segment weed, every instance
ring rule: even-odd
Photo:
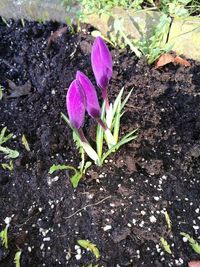
[[[17,251],[15,255],[14,261],[15,265],[15,267],[20,267],[20,260],[22,251],[20,250],[21,251]]]
[[[9,225],[5,225],[7,226],[0,232],[0,237],[2,241],[3,246],[7,249],[8,249],[8,229]]]
[[[13,137],[13,134],[11,133],[6,136],[5,135],[5,134],[7,127],[4,127],[1,132],[0,135],[0,151],[4,153],[5,154],[7,158],[13,158],[13,159],[18,157],[19,156],[19,152],[15,150],[13,150],[7,147],[2,146],[2,144],[3,144]]]
[[[171,230],[172,224],[171,220],[167,211],[165,211],[164,216],[165,214],[165,218],[167,225],[168,229]]]
[[[77,243],[82,247],[89,250],[95,255],[95,256],[97,260],[100,256],[99,250],[98,249],[95,244],[92,243],[88,240],[78,240]]]
[[[11,159],[8,165],[8,163],[3,163],[1,164],[3,169],[7,169],[11,171],[14,169],[13,163]]]
[[[4,89],[0,84],[0,99],[1,101],[3,97],[3,93]]]
[[[27,151],[30,151],[30,147],[26,137],[23,133],[22,138],[22,143]]]
[[[180,234],[185,237],[186,237],[190,245],[194,251],[198,254],[200,254],[200,244],[195,240],[188,234],[183,232],[180,233]]]
[[[161,236],[160,241],[164,249],[168,254],[172,254],[170,246],[166,240],[162,237]]]

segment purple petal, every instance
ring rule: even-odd
[[[112,74],[112,58],[110,52],[108,48],[101,37],[97,37],[95,40],[92,48],[91,59],[92,68],[97,82],[98,86],[102,88],[103,90],[103,98],[105,98],[107,94],[106,90],[108,86],[110,78],[111,78]]]
[[[72,127],[78,129],[83,126],[85,113],[85,97],[84,93],[80,87],[79,86],[76,80],[74,80],[71,84],[68,90],[66,98],[66,103],[69,119]]]
[[[96,91],[94,87],[88,77],[83,73],[79,71],[77,71],[76,75],[76,79],[80,86],[83,90],[85,92],[86,100],[86,109],[89,115],[94,118],[99,118],[101,114],[101,112],[97,96]]]

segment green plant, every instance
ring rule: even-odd
[[[171,16],[172,17],[185,17],[189,16],[189,8],[186,6],[193,1],[191,0],[161,0],[160,3],[160,8],[162,12],[166,14]]]
[[[5,225],[7,226],[0,232],[0,237],[2,241],[3,246],[7,249],[8,249],[8,229],[9,225]]]
[[[167,36],[170,28],[171,18],[165,14],[163,14],[160,18],[158,25],[154,28],[153,32],[152,37],[148,38],[144,37],[143,41],[138,42],[138,46],[142,52],[147,58],[149,64],[152,64],[161,54],[169,52],[172,48],[174,44],[166,43],[167,39]]]
[[[168,254],[172,254],[170,246],[166,240],[162,237],[161,236],[160,241],[164,249]]]
[[[190,245],[194,251],[198,254],[200,254],[200,244],[195,240],[188,234],[183,232],[180,233],[180,234],[185,237],[186,237]]]
[[[23,133],[22,138],[22,143],[27,151],[30,151],[30,147],[26,137]]]
[[[20,250],[21,251],[17,251],[15,255],[14,261],[15,265],[15,267],[20,267],[20,260],[22,251]]]
[[[87,249],[95,255],[96,259],[99,259],[100,255],[99,251],[95,244],[92,243],[88,240],[78,240],[77,242],[79,245],[85,249]]]
[[[13,134],[11,133],[6,136],[5,135],[7,127],[4,127],[1,132],[0,135],[0,152],[3,152],[6,156],[8,158],[13,158],[13,159],[18,157],[19,156],[19,152],[15,150],[13,150],[7,147],[2,146],[2,144],[3,144],[13,137]]]
[[[167,224],[168,230],[171,230],[172,226],[172,223],[169,215],[167,211],[164,212],[166,222]]]
[[[70,179],[71,182],[73,187],[75,188],[77,187],[80,180],[85,174],[87,169],[91,166],[91,162],[89,161],[88,160],[85,164],[84,153],[84,152],[80,155],[82,155],[82,160],[80,164],[80,170],[79,170],[72,166],[68,165],[53,165],[49,170],[49,174],[51,174],[58,170],[71,170],[75,173],[74,174]],[[83,150],[82,147],[81,150]]]
[[[1,101],[3,97],[3,93],[4,89],[0,84],[0,99]]]
[[[101,91],[103,100],[102,108],[100,108],[95,88],[89,79],[84,73],[77,71],[76,75],[76,79],[73,80],[68,89],[66,99],[66,104],[69,120],[63,113],[62,116],[68,125],[72,130],[74,136],[80,147],[82,147],[86,154],[93,160],[96,165],[101,166],[106,158],[112,153],[118,150],[123,145],[129,142],[137,137],[137,129],[132,131],[124,136],[121,140],[119,140],[120,124],[121,118],[124,113],[124,108],[133,90],[131,90],[122,102],[122,97],[124,89],[122,88],[113,104],[109,104],[108,95],[108,90],[109,82],[112,76],[112,58],[108,48],[101,37],[97,37],[94,42],[92,49],[91,58],[92,67],[96,80],[97,84]],[[86,110],[90,117],[92,117],[98,124],[96,132],[96,151],[91,145],[86,138],[83,131],[84,120]],[[109,149],[104,152],[102,147],[106,143]]]
[[[13,163],[11,159],[8,165],[8,163],[3,163],[1,164],[3,169],[7,169],[11,171],[14,169]]]

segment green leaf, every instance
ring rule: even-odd
[[[99,157],[100,159],[102,155],[103,145],[103,137],[104,133],[103,129],[100,125],[99,123],[97,127],[96,138],[96,145],[97,153]],[[104,101],[102,106],[101,113],[101,118],[104,122],[105,112],[105,101]]]
[[[11,171],[12,171],[14,167],[13,164],[12,160],[10,160],[9,164],[5,163],[3,163],[1,164],[3,169],[7,169]]]
[[[2,100],[3,96],[3,92],[4,88],[0,85],[0,100]]]
[[[82,178],[83,174],[84,173],[78,172],[76,172],[70,179],[70,180],[72,184],[73,188],[77,188],[78,185],[81,178]]]
[[[91,163],[93,162],[87,161],[84,166],[83,171],[84,175],[85,174],[87,169],[93,164]]]
[[[30,151],[30,147],[25,135],[23,133],[22,138],[22,143],[27,151]]]
[[[19,156],[19,152],[15,150],[9,149],[8,147],[4,147],[0,146],[0,151],[4,153],[4,155],[5,153],[7,158],[12,158],[13,159],[18,157]]]
[[[124,86],[120,91],[118,95],[117,94],[117,98],[116,98],[114,103],[113,106],[113,115],[114,117],[117,110],[119,103],[120,101],[121,103],[121,99],[124,91]]]
[[[0,145],[1,145],[6,142],[10,139],[12,138],[13,134],[12,133],[8,135],[5,137],[5,133],[7,129],[7,127],[4,127],[1,132],[0,137]]]
[[[15,266],[16,267],[20,267],[20,260],[22,251],[17,251],[19,252],[16,252],[14,260]]]
[[[116,112],[116,114],[114,122],[114,131],[113,135],[116,142],[117,143],[118,141],[120,126],[121,108],[121,99],[120,97],[118,104]]]
[[[128,94],[124,100],[121,105],[121,110],[124,108],[127,102],[130,97],[133,90],[133,87],[130,92]]]
[[[180,234],[188,239],[190,245],[194,251],[198,254],[200,254],[200,244],[190,236],[190,235],[183,232],[180,233]]]
[[[101,159],[101,165],[102,165],[105,159],[112,153],[117,150],[123,145],[131,141],[137,137],[137,133],[136,133],[138,129],[136,129],[132,131],[123,137],[117,144],[112,147],[106,152],[104,153],[102,158]]]
[[[169,230],[171,230],[172,223],[168,213],[166,210],[164,214],[165,215],[165,219]]]
[[[55,165],[55,164],[51,166],[48,173],[51,174],[52,174],[56,171],[61,170],[69,170],[67,169],[73,170],[76,174],[77,171],[74,167],[67,165],[62,164],[64,165]]]
[[[160,241],[164,249],[168,254],[172,254],[170,246],[166,240],[162,237],[161,236]]]
[[[97,260],[100,256],[100,255],[99,251],[95,244],[92,243],[88,240],[79,240],[77,241],[80,246],[86,249],[89,249],[95,256]]]
[[[2,243],[5,248],[8,249],[8,224],[0,233],[0,238],[2,239]]]
[[[95,164],[99,165],[100,160],[98,155],[94,149],[87,143],[85,142],[81,142],[83,148],[86,153],[95,163]]]

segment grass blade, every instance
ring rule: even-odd
[[[100,159],[102,155],[103,143],[103,139],[104,133],[103,129],[100,125],[99,123],[97,127],[96,138],[96,145],[97,153],[99,157]],[[105,114],[105,101],[104,101],[102,106],[101,115],[101,119],[104,120]]]
[[[109,149],[106,153],[104,153],[102,158],[101,159],[101,164],[103,164],[104,160],[112,153],[117,150],[123,145],[133,140],[137,137],[137,133],[136,133],[138,129],[136,129],[134,130],[129,133],[124,137],[115,145]]]
[[[130,92],[128,94],[124,100],[121,105],[121,111],[123,109],[127,102],[130,97],[131,94],[133,90],[133,87]]]
[[[121,111],[121,96],[119,99],[118,105],[116,111],[116,116],[114,122],[114,131],[113,135],[116,142],[117,144],[118,140],[120,127],[120,119],[121,115],[120,117]]]

